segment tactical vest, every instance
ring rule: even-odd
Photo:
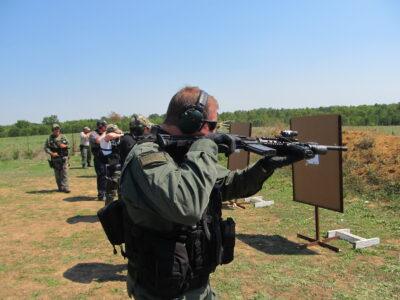
[[[124,212],[124,234],[126,250],[126,256],[133,261],[135,268],[128,264],[128,271],[135,279],[139,285],[155,296],[169,299],[177,297],[190,290],[205,286],[208,282],[210,273],[214,271],[219,264],[226,264],[233,261],[235,241],[235,224],[233,219],[222,220],[222,214],[221,210],[222,198],[220,187],[216,185],[212,191],[209,203],[200,220],[196,225],[191,227],[180,224],[175,224],[173,232],[163,233],[136,225],[130,220],[125,207]],[[134,183],[140,194],[144,195],[139,186]]]
[[[100,145],[95,142],[91,141],[91,139],[89,139],[90,143],[90,146],[92,153],[95,157],[99,157],[100,153],[101,153],[100,149]],[[95,132],[99,135],[101,135],[96,128]]]
[[[52,152],[56,152],[59,156],[60,157],[67,157],[68,155],[68,148],[61,148],[59,145],[60,143],[67,144],[67,141],[65,137],[63,136],[57,137],[57,138],[51,135],[50,136],[48,139],[47,145],[50,149]]]
[[[115,166],[119,164],[120,164],[120,148],[119,150],[120,140],[118,139],[116,140],[112,140],[110,141],[111,145],[111,149],[106,149],[100,148],[101,155],[104,163],[110,165]],[[106,155],[102,152],[105,151],[109,151],[109,154]]]

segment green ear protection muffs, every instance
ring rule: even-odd
[[[185,134],[191,134],[195,132],[200,130],[204,123],[204,117],[203,113],[207,103],[209,95],[204,91],[200,90],[199,98],[194,106],[193,105],[187,108],[184,113],[181,114],[178,126],[181,131]]]

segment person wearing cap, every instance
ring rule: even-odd
[[[47,139],[44,145],[44,149],[46,153],[50,155],[49,164],[54,170],[55,177],[58,189],[58,191],[68,193],[70,192],[68,181],[68,141],[64,135],[61,132],[60,126],[57,124],[52,124],[52,133]]]
[[[91,159],[90,144],[89,140],[90,134],[91,131],[89,127],[84,127],[82,132],[80,134],[80,149],[82,161],[82,168],[92,167],[91,166]]]
[[[153,125],[145,116],[139,115],[134,114],[129,124],[129,128],[130,132],[126,134],[121,138],[120,147],[120,162],[122,167],[129,153],[136,143],[139,137],[141,136],[150,134],[151,128]]]
[[[117,195],[121,168],[120,162],[119,147],[120,138],[123,136],[123,132],[119,129],[117,125],[109,124],[106,129],[106,134],[100,137],[100,149],[102,153],[104,161],[106,165],[106,182],[105,205],[107,205],[113,201],[114,201]]]
[[[106,186],[106,168],[105,164],[103,160],[102,153],[100,150],[100,138],[105,135],[107,124],[106,120],[98,120],[96,124],[97,129],[90,133],[89,139],[90,147],[93,157],[94,164],[95,170],[97,177],[97,182],[98,200],[103,201],[105,200]]]

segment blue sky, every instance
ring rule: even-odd
[[[188,84],[200,86],[219,100],[221,111],[229,111],[265,107],[287,108],[294,107],[391,103],[400,101],[400,1],[372,1],[208,1],[204,0],[134,1],[91,1],[87,0],[41,1],[0,0],[0,97],[1,109],[0,124],[10,124],[22,119],[40,123],[44,116],[56,113],[62,121],[85,118],[96,118],[114,111],[125,115],[136,114],[165,113],[170,98],[180,88]]]

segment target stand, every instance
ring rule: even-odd
[[[319,207],[315,206],[314,216],[315,218],[315,238],[313,238],[297,233],[297,237],[305,240],[309,242],[310,243],[305,243],[301,245],[305,248],[307,248],[313,246],[318,246],[329,249],[330,250],[336,252],[340,252],[340,249],[336,247],[329,244],[327,243],[330,241],[339,239],[339,237],[337,236],[330,237],[322,239],[320,238],[319,217]]]

